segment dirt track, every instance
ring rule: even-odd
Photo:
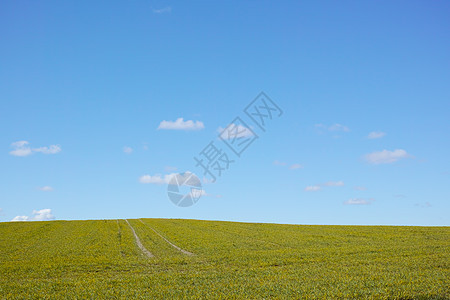
[[[127,219],[126,221],[130,227],[132,231],[136,241],[136,243],[141,250],[146,256],[150,257],[154,257],[154,256],[151,252],[147,250],[141,242],[134,229],[131,225]]]
[[[163,239],[169,244],[176,249],[183,253],[187,255],[194,255],[194,253],[192,253],[181,248],[172,243],[163,236],[149,225],[145,223],[140,219],[140,220],[143,224],[147,226],[151,229],[159,236]]]

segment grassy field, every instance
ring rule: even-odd
[[[139,220],[115,220],[0,223],[0,298],[128,298],[132,297],[165,298],[307,298],[449,299],[450,227],[338,226],[308,226],[163,219],[143,219]],[[142,244],[154,257],[146,256],[137,244],[130,223]]]

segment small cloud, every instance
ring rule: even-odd
[[[350,130],[348,127],[341,124],[336,123],[334,124],[329,126],[324,124],[316,124],[315,127],[320,130],[322,131],[323,130],[333,132],[349,132]]]
[[[305,191],[318,191],[322,188],[320,187],[322,186],[316,185],[312,186],[307,186],[305,189]]]
[[[404,150],[400,149],[397,149],[393,151],[386,150],[375,152],[370,153],[365,155],[365,159],[368,163],[373,164],[386,164],[395,162],[401,159],[413,157]]]
[[[173,176],[178,176],[177,178],[179,182],[183,182],[185,184],[189,184],[196,185],[196,178],[197,178],[194,173],[187,171],[183,173],[173,173],[164,175],[158,174],[152,176],[147,174],[140,177],[139,178],[139,182],[145,184],[169,184]],[[190,176],[195,175],[192,177]],[[192,181],[189,180],[191,179]]]
[[[60,146],[58,145],[50,145],[49,147],[45,147],[35,148],[31,150],[34,152],[40,152],[44,154],[56,154],[60,152],[62,150]]]
[[[45,186],[37,188],[42,191],[49,192],[55,190],[50,186]]]
[[[292,164],[289,168],[292,170],[300,169],[304,167],[303,166],[299,164]]]
[[[195,121],[195,122],[191,120],[184,121],[184,119],[183,118],[179,118],[175,121],[169,121],[163,120],[159,125],[157,129],[159,130],[163,129],[164,130],[199,130],[204,129],[204,125],[203,122],[199,121]]]
[[[22,157],[30,155],[34,152],[39,152],[45,154],[55,154],[60,152],[62,148],[58,145],[51,145],[47,147],[33,148],[30,147],[28,141],[18,141],[13,143],[12,142],[11,147],[15,149],[9,152],[9,153],[14,156],[22,156]]]
[[[273,163],[273,165],[280,166],[285,166],[288,165],[284,162],[281,162],[277,160],[276,159]]]
[[[217,130],[220,134],[219,136],[224,140],[237,139],[251,137],[255,135],[253,131],[249,128],[246,127],[239,124],[230,123],[226,128],[219,127]]]
[[[11,147],[15,149],[9,152],[9,153],[14,156],[27,156],[32,154],[31,148],[27,145],[29,145],[29,142],[25,141],[12,142]]]
[[[166,7],[158,9],[152,9],[153,13],[157,14],[170,13],[172,10],[173,9],[169,6]]]
[[[355,186],[354,189],[358,191],[363,191],[367,190],[367,188],[363,186]]]
[[[344,205],[368,205],[375,201],[373,198],[368,199],[362,198],[352,198],[344,202]]]
[[[344,182],[342,181],[330,181],[325,183],[324,182],[323,186],[328,186],[326,187],[335,186],[344,186]]]
[[[147,174],[140,177],[139,178],[139,182],[145,184],[166,184],[168,183],[170,179],[166,177],[169,175],[162,176],[161,174],[151,175],[149,175]]]
[[[376,139],[384,137],[387,134],[383,132],[379,132],[373,131],[372,133],[371,131],[367,137],[369,139]]]
[[[131,154],[133,151],[134,150],[130,147],[127,146],[123,147],[123,152],[127,154]]]
[[[39,210],[33,210],[32,215],[33,216],[18,216],[14,217],[11,221],[44,221],[53,220],[54,218],[54,216],[51,209],[43,209]]]
[[[303,168],[303,165],[296,163],[289,165],[289,169],[294,170]],[[287,166],[287,163],[276,160],[273,163],[273,165],[278,166]]]
[[[324,187],[331,187],[344,186],[344,182],[342,181],[328,181],[328,182],[320,184],[318,184],[311,186],[307,186],[305,189],[305,191],[318,191],[322,189]]]
[[[208,177],[203,177],[202,182],[205,184],[211,184],[215,182],[214,179],[210,178],[212,179],[206,178]]]

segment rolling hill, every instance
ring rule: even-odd
[[[449,299],[450,228],[446,227],[343,226],[311,226],[168,219],[131,219],[127,220],[59,221],[41,222],[14,222],[0,223],[0,298],[128,298],[132,297],[167,298],[353,298]]]

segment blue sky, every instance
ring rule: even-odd
[[[220,220],[308,224],[354,224],[449,225],[450,205],[450,119],[450,3],[446,1],[303,1],[230,1],[219,4],[215,2],[155,1],[2,1],[0,5],[0,144],[0,221],[21,220],[127,218],[148,217],[214,219]],[[177,207],[167,197],[167,174],[189,171],[203,177],[193,158],[211,141],[225,147],[218,137],[218,128],[224,128],[238,115],[259,136],[215,183],[204,182],[205,195],[192,207]],[[282,115],[271,120],[264,133],[246,119],[243,110],[263,90],[283,111]]]

